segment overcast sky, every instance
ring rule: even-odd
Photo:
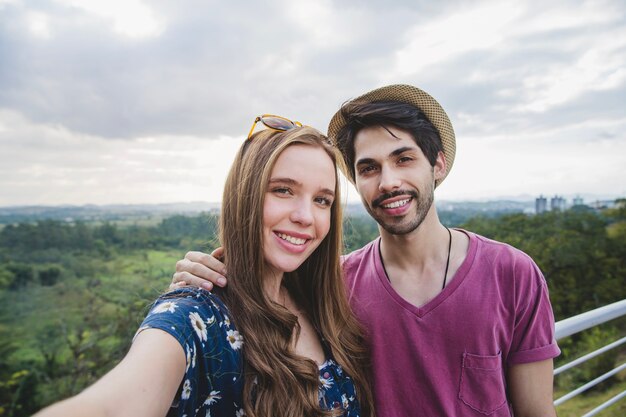
[[[457,135],[457,156],[452,172],[437,192],[437,199],[476,200],[525,195],[572,195],[622,196],[626,195],[626,4],[623,0],[591,1],[538,0],[458,1],[387,0],[281,1],[0,0],[0,205],[36,205],[219,201],[226,172],[236,150],[244,139],[255,116],[264,113],[280,114],[326,131],[329,119],[343,102],[373,88],[392,83],[412,83],[433,95],[447,111]]]

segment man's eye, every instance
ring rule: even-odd
[[[360,167],[358,171],[361,174],[366,174],[375,170],[375,166],[371,165],[367,165],[367,166]]]

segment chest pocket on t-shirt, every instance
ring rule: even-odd
[[[502,368],[501,352],[493,356],[478,355],[465,352],[463,355],[461,378],[459,392],[459,397],[466,405],[483,414],[489,415],[506,404],[506,396]]]

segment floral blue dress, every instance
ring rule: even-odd
[[[218,296],[208,291],[197,288],[182,288],[164,295],[157,299],[138,331],[153,328],[160,329],[172,335],[181,345],[186,355],[186,367],[185,374],[168,416],[228,416],[239,417],[245,415],[242,402],[243,384],[243,358],[241,349],[244,343],[243,337],[234,326],[229,317],[229,311]],[[324,409],[340,408],[344,410],[343,417],[357,417],[361,414],[352,379],[344,373],[340,365],[331,358],[320,366],[320,379],[319,394],[320,406]]]

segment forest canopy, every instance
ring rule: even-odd
[[[93,223],[44,220],[5,225],[0,232],[0,416],[27,416],[48,404],[79,392],[115,365],[126,352],[135,331],[153,300],[168,287],[176,262],[189,250],[209,250],[220,245],[217,235],[218,214],[205,213],[197,216],[171,216],[151,226],[121,226],[111,222]],[[529,254],[537,263],[546,277],[556,318],[558,320],[626,298],[626,205],[623,199],[615,209],[600,211],[581,208],[538,215],[511,214],[495,217],[474,217],[468,220],[457,216],[441,217],[448,226],[460,227],[512,245]],[[622,325],[605,326],[591,333],[560,343],[563,353],[561,361],[572,358],[602,342],[606,343],[625,331]],[[378,235],[377,225],[368,216],[353,216],[345,219],[345,252],[358,249]],[[595,371],[614,366],[617,354],[593,364]],[[574,384],[588,376],[589,371],[579,371],[562,383]]]

